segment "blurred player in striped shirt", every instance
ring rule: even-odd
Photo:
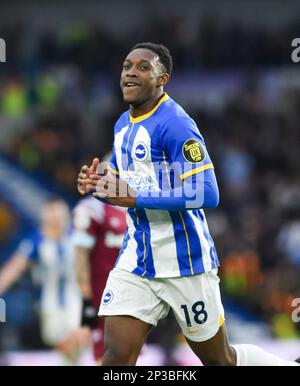
[[[32,267],[36,283],[41,289],[39,309],[41,334],[44,343],[55,348],[62,354],[63,364],[77,364],[83,347],[88,346],[90,339],[90,330],[80,327],[81,297],[76,278],[74,249],[71,239],[70,212],[66,202],[59,198],[54,198],[47,200],[42,209],[40,228],[35,231],[21,243],[12,257],[0,272],[0,296],[6,292],[21,276],[26,270]]]

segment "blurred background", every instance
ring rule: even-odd
[[[171,51],[174,61],[174,73],[166,90],[196,121],[205,139],[216,169],[221,195],[219,209],[207,211],[208,221],[220,256],[223,299],[226,310],[230,336],[233,342],[255,343],[288,359],[293,359],[300,353],[300,324],[292,321],[292,300],[300,297],[300,65],[291,62],[292,39],[300,36],[300,3],[296,1],[195,1],[171,0],[146,2],[134,0],[102,2],[89,0],[68,2],[48,1],[17,1],[1,2],[0,23],[0,37],[6,40],[7,63],[0,63],[0,267],[8,260],[22,239],[37,226],[39,211],[45,199],[54,193],[65,199],[72,208],[79,199],[76,189],[76,178],[79,167],[96,156],[102,157],[112,146],[114,122],[127,107],[122,101],[118,83],[122,62],[127,52],[136,42],[149,41],[165,44]],[[38,295],[30,274],[26,274],[4,297],[7,305],[6,323],[0,323],[0,355],[4,364],[54,364],[57,360],[54,353],[42,342],[39,332],[36,306]],[[184,344],[170,317],[155,333],[144,356],[144,364],[159,360],[163,363],[196,364],[195,358]],[[173,331],[169,340],[165,339],[165,328]],[[92,358],[87,358],[85,363],[92,363]]]

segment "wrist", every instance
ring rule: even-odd
[[[98,325],[98,316],[96,308],[93,303],[92,299],[90,298],[83,298],[82,301],[82,307],[81,324],[82,326],[86,326],[92,329],[96,328]]]
[[[136,206],[136,197],[128,197],[127,201],[128,201],[126,206],[130,208],[135,208]]]

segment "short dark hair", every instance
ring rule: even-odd
[[[168,48],[161,44],[158,44],[149,42],[145,42],[143,43],[139,43],[135,45],[131,48],[129,52],[133,51],[133,50],[142,48],[151,50],[159,56],[159,59],[165,70],[169,75],[171,75],[173,67],[173,61],[172,57]]]

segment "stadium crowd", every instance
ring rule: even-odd
[[[290,45],[285,44],[299,35],[299,25],[296,17],[288,22],[282,23],[275,28],[266,23],[253,26],[240,20],[236,20],[228,25],[220,15],[209,13],[192,19],[185,15],[177,15],[158,13],[156,7],[152,9],[144,9],[138,20],[125,28],[114,33],[101,23],[101,14],[97,24],[84,21],[70,21],[62,25],[58,23],[55,29],[46,27],[38,33],[33,29],[21,23],[12,27],[4,22],[1,28],[1,37],[10,42],[9,46],[10,66],[14,63],[17,68],[20,64],[31,69],[44,67],[50,64],[65,63],[76,63],[80,68],[91,72],[120,70],[118,64],[123,58],[129,47],[133,45],[137,40],[142,41],[148,40],[157,41],[163,41],[172,51],[177,70],[196,69],[203,69],[237,67],[242,66],[249,67],[253,66],[258,67],[280,65],[285,64],[290,56]]]

